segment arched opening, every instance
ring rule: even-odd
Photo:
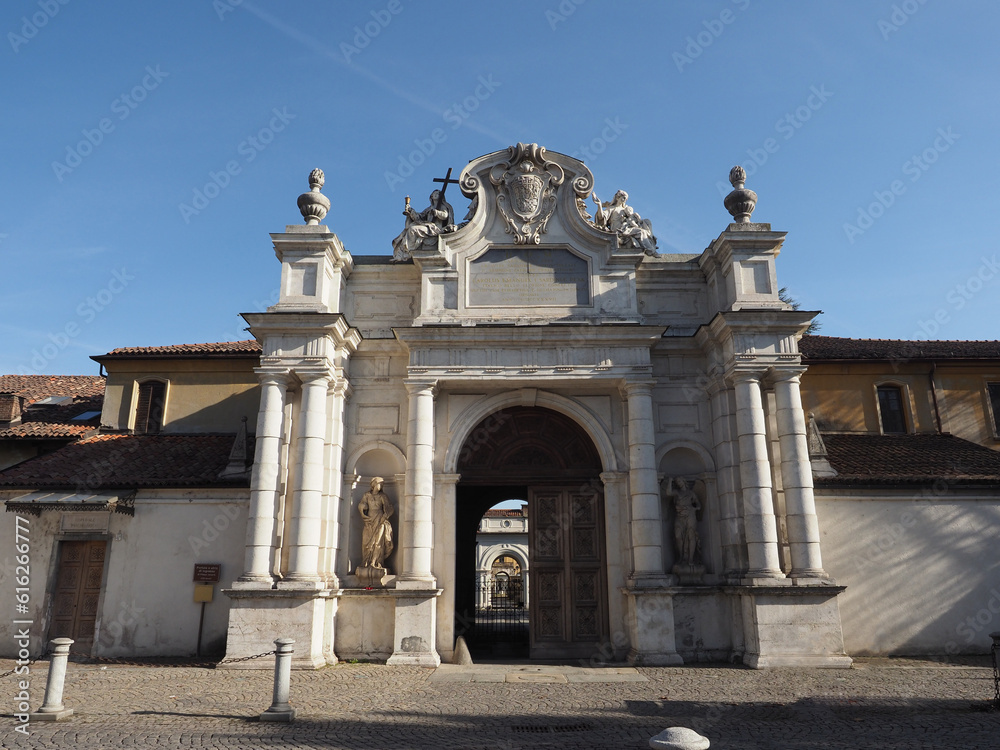
[[[566,415],[542,407],[509,407],[485,417],[468,435],[458,460],[459,483],[456,489],[456,633],[464,635],[475,655],[496,655],[498,645],[511,655],[538,658],[570,658],[590,655],[607,635],[608,625],[601,460],[593,441],[579,425]],[[477,559],[477,538],[488,510],[503,501],[527,501],[527,564],[522,575],[529,639],[518,648],[518,631],[483,630],[485,601],[480,578],[491,575],[493,560]]]

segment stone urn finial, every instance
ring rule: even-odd
[[[330,207],[330,200],[320,192],[325,182],[325,175],[321,169],[317,168],[312,170],[309,176],[310,191],[299,196],[297,202],[298,207],[306,221],[306,225],[319,225],[327,214]]]
[[[757,194],[753,191],[745,188],[746,175],[745,170],[738,165],[732,168],[729,174],[729,180],[735,189],[724,198],[724,205],[728,212],[733,216],[735,223],[749,223],[757,201]]]

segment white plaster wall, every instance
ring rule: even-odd
[[[989,632],[1000,630],[1000,497],[974,497],[941,487],[939,493],[916,491],[907,495],[818,493],[817,503],[824,567],[846,590],[839,598],[846,651],[852,655],[880,654],[983,653],[990,648]]]
[[[104,583],[95,638],[98,656],[166,656],[193,655],[196,650],[200,605],[193,602],[193,567],[195,563],[222,563],[221,582],[215,586],[214,602],[207,604],[202,642],[203,652],[221,651],[227,633],[229,602],[220,591],[242,573],[246,527],[248,491],[209,491],[139,492],[135,517],[111,513],[109,534],[59,534],[60,512],[44,510],[40,518],[29,517],[31,533],[31,583],[32,651],[37,655],[47,634],[52,590],[55,584],[57,539],[107,539]],[[12,542],[1,554],[0,594],[7,602],[14,599],[14,575],[8,575],[8,559],[13,565],[14,513],[0,514],[0,537]],[[9,619],[0,621],[0,656],[10,656],[14,653],[12,624]]]

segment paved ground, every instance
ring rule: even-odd
[[[77,712],[70,723],[31,723],[29,738],[14,731],[14,718],[4,718],[0,748],[88,748],[146,747],[285,748],[492,750],[575,748],[623,750],[648,747],[647,740],[667,726],[688,726],[711,738],[712,748],[771,749],[1000,749],[1000,712],[982,711],[993,694],[992,672],[986,657],[949,664],[909,660],[859,660],[852,670],[751,670],[728,666],[595,669],[482,665],[429,669],[344,664],[318,671],[292,673],[291,700],[299,715],[293,724],[260,723],[256,716],[271,703],[272,674],[267,671],[229,671],[200,668],[70,664],[64,701]],[[47,668],[40,662],[31,670],[32,707],[41,705]],[[8,716],[17,691],[14,676],[2,679]],[[13,667],[13,662],[0,660],[0,673]]]

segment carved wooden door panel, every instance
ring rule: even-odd
[[[89,654],[92,648],[102,583],[106,546],[106,541],[60,541],[60,558],[53,603],[53,618],[48,638],[61,637],[72,638],[75,642],[71,647],[71,652]]]
[[[604,557],[603,496],[599,493],[563,488],[538,487],[529,489],[529,554],[530,654],[532,658],[586,658],[595,654],[607,637],[607,605]]]

